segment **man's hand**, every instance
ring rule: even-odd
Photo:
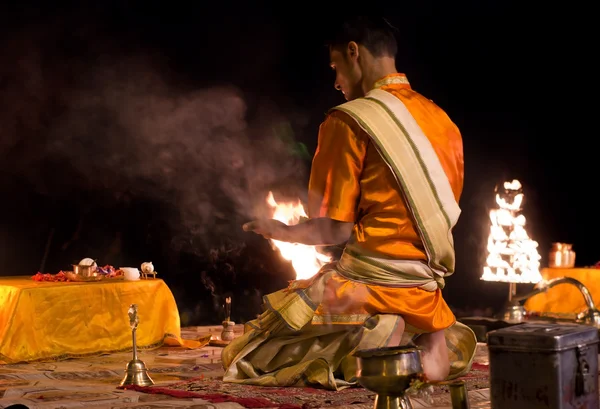
[[[281,241],[287,241],[287,234],[289,227],[285,224],[277,220],[273,219],[263,219],[246,223],[242,226],[244,231],[251,231],[261,235],[267,239],[271,239]]]
[[[311,246],[336,245],[347,241],[351,235],[354,223],[337,221],[327,218],[313,218],[301,223],[289,226],[274,219],[258,220],[247,223],[243,225],[243,230],[248,231],[252,231],[263,236],[268,239],[286,242],[298,243]]]

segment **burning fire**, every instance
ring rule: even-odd
[[[521,184],[517,179],[510,182],[506,182],[496,195],[496,202],[500,208],[490,210],[491,230],[488,240],[487,249],[489,253],[481,280],[514,283],[537,283],[542,280],[539,268],[541,258],[537,250],[538,243],[530,239],[525,229],[526,218],[520,213],[524,196]]]
[[[325,255],[318,252],[315,246],[311,246],[295,243],[290,243],[274,240],[270,240],[274,247],[278,249],[283,258],[291,262],[296,274],[296,279],[306,279],[315,275],[323,265],[331,261],[331,257]],[[294,225],[300,222],[302,218],[307,218],[304,208],[300,202],[294,203],[277,203],[274,198],[273,193],[270,191],[267,197],[267,202],[274,210],[272,218],[289,225]]]

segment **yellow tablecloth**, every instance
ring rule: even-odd
[[[552,288],[545,292],[530,298],[524,305],[527,311],[532,311],[546,313],[579,313],[587,308],[581,293],[575,286],[568,284],[561,284]],[[597,307],[600,305],[600,269],[592,268],[546,268],[541,270],[542,277],[547,280],[560,277],[570,277],[579,280],[588,288]]]
[[[132,335],[127,312],[130,304],[137,304],[139,320],[136,337],[139,349],[155,348],[165,343],[193,348],[201,346],[199,342],[184,340],[180,337],[180,322],[179,313],[172,293],[163,280],[153,279],[131,282],[120,280],[81,283],[71,282],[37,282],[26,276],[0,278],[0,364],[45,359],[58,359],[132,349]]]

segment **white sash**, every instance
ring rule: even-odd
[[[439,277],[430,277],[443,286],[443,278],[453,274],[455,267],[455,256],[452,230],[456,223],[461,212],[441,163],[430,142],[401,100],[390,93],[379,89],[374,89],[364,97],[343,104],[334,108],[347,113],[354,118],[364,131],[368,133],[385,161],[392,171],[406,200],[407,207],[413,218],[416,230],[422,240],[428,258],[427,265]]]

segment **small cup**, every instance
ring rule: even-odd
[[[138,268],[126,267],[122,267],[121,270],[123,271],[124,275],[124,279],[128,281],[136,281],[140,279],[140,273]]]

